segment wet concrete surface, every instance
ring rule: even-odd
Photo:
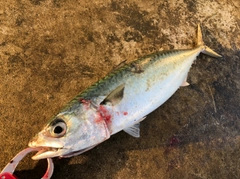
[[[82,90],[103,77],[121,62],[125,60],[129,62],[139,57],[159,50],[189,48],[194,47],[196,24],[201,23],[205,43],[224,57],[220,59],[215,59],[201,54],[189,72],[188,81],[191,85],[180,89],[163,105],[148,116],[141,124],[141,137],[137,139],[130,136],[123,132],[118,133],[105,142],[91,150],[79,156],[68,159],[54,159],[55,167],[53,179],[62,178],[76,179],[81,178],[112,179],[139,178],[143,179],[150,178],[189,178],[193,179],[218,178],[240,178],[240,104],[240,34],[240,0],[214,0],[148,1],[125,0],[121,1],[102,1],[98,0],[91,2],[85,0],[79,1],[51,0],[26,0],[18,1],[11,0],[0,2],[0,123],[0,149],[0,170],[4,167],[16,153],[27,147],[28,142],[44,125],[57,112],[70,100]],[[15,174],[20,178],[40,178],[45,171],[46,161],[34,161],[28,156],[20,163]]]

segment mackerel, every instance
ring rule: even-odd
[[[201,53],[215,57],[222,57],[205,45],[203,41],[200,27],[198,24],[197,37],[197,43],[196,47],[189,49],[171,50],[158,52],[145,56],[112,72],[104,78],[91,86],[77,96],[62,110],[53,118],[46,125],[29,143],[29,147],[42,147],[43,149],[34,156],[33,159],[38,159],[56,157],[71,157],[82,153],[94,147],[107,139],[112,135],[122,130],[135,137],[139,137],[140,133],[139,124],[147,115],[160,106],[172,96],[180,86],[185,86],[189,85],[186,80],[191,66],[197,56]]]

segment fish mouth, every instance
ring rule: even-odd
[[[36,137],[28,143],[28,146],[32,148],[36,148],[37,147],[42,148],[31,158],[34,160],[44,159],[49,158],[58,157],[64,154],[67,150],[64,146],[65,146],[63,142],[54,140],[52,139],[48,139],[40,135],[37,137]]]
[[[69,149],[63,148],[45,147],[47,146],[41,147],[41,150],[40,150],[33,156],[32,157],[33,160],[38,160],[48,158],[58,157],[63,158],[68,158],[74,156],[79,155],[91,149],[97,145],[92,146],[88,147],[87,148],[75,151],[71,151],[71,149],[69,152]]]
[[[37,160],[49,158],[58,157],[62,157],[63,154],[65,150],[64,148],[56,148],[52,147],[40,146],[41,150],[40,150],[33,156],[32,157],[33,160]]]

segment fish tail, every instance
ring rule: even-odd
[[[198,24],[197,35],[197,46],[199,46],[203,47],[202,53],[203,53],[210,56],[218,58],[219,57],[223,57],[217,53],[204,44],[202,37],[202,33],[201,31],[200,24]]]

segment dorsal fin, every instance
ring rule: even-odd
[[[112,69],[112,71],[116,70],[121,68],[127,64],[127,60],[124,60],[121,62]]]

